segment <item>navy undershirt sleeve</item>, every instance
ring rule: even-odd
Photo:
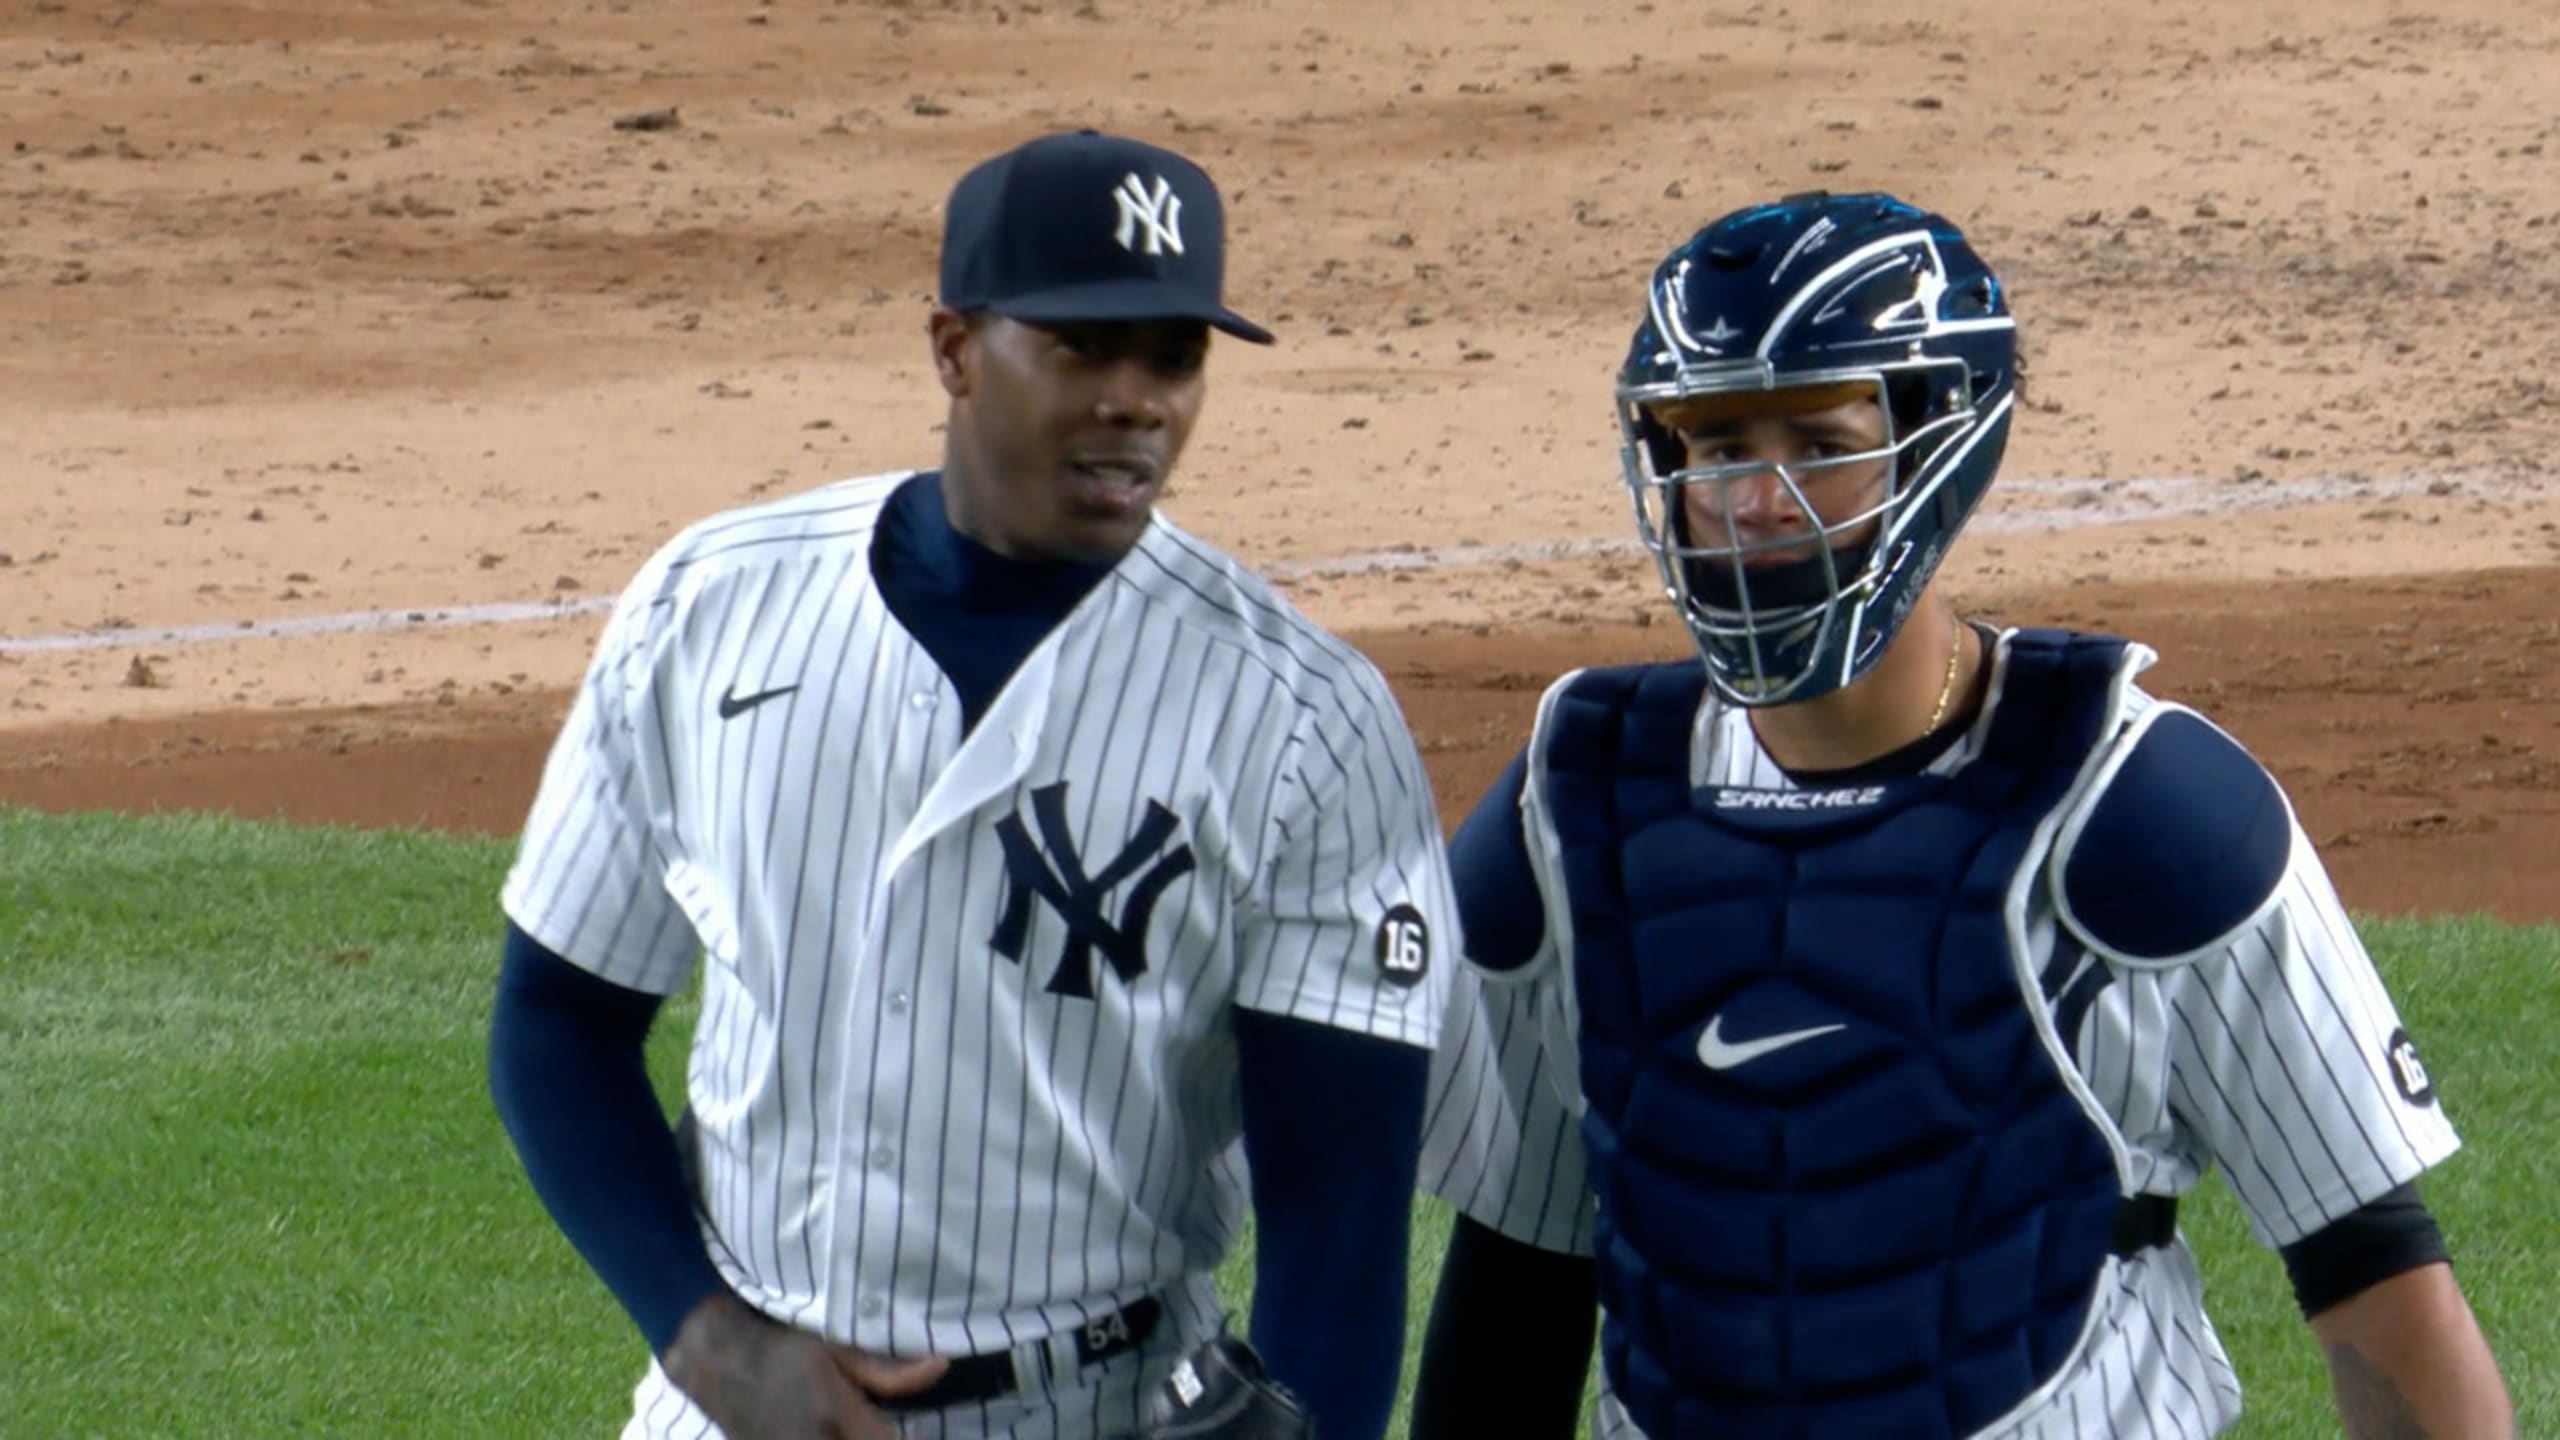
[[[1475,1440],[1498,1435],[1510,1440],[1568,1440],[1575,1435],[1598,1324],[1596,1270],[1590,1258],[1540,1250],[1460,1215],[1454,1224],[1428,1324],[1414,1399],[1412,1440]]]
[[[1113,565],[1022,561],[1000,555],[955,530],[949,522],[938,472],[924,472],[902,484],[890,497],[873,540],[872,567],[887,606],[953,684],[963,706],[964,733],[973,730],[1015,669],[1112,569]]]
[[[1255,1285],[1250,1338],[1273,1375],[1305,1400],[1325,1440],[1377,1440],[1384,1435],[1400,1376],[1407,1297],[1408,1241],[1429,1055],[1428,1050],[1296,1019],[1238,1010],[1236,1020],[1244,1145],[1251,1178],[1256,1234]]]
[[[2306,1318],[2314,1317],[2389,1278],[2424,1265],[2449,1262],[2449,1250],[2440,1228],[2411,1183],[2400,1186],[2279,1251],[2300,1308]]]
[[[1498,971],[1516,969],[1534,957],[1544,936],[1545,912],[1528,854],[1520,805],[1526,782],[1526,750],[1506,769],[1460,827],[1450,844],[1450,860],[1460,921],[1469,961],[1484,969]]]
[[[663,999],[610,983],[572,964],[509,925],[489,1041],[489,1080],[496,1109],[538,1196],[562,1232],[632,1318],[654,1353],[663,1354],[695,1306],[725,1288],[702,1237],[675,1140],[645,1070],[645,1042]]]

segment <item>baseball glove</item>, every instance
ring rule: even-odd
[[[1186,1355],[1146,1402],[1140,1440],[1316,1440],[1315,1424],[1298,1398],[1267,1373],[1259,1357],[1244,1339],[1223,1332]]]

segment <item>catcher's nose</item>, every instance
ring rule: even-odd
[[[1736,544],[1745,547],[1798,533],[1809,527],[1809,519],[1784,469],[1770,463],[1740,474],[1687,486],[1684,498],[1692,534],[1708,545]]]

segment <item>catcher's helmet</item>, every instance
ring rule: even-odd
[[[1809,193],[1739,211],[1708,224],[1659,263],[1616,390],[1626,472],[1641,535],[1700,650],[1715,690],[1738,705],[1769,705],[1808,700],[1850,684],[1876,662],[1989,484],[2003,452],[2016,388],[2015,330],[2000,283],[1951,222],[1887,195]],[[1885,423],[1881,448],[1789,466],[1749,463],[1690,466],[1686,443],[1665,418],[1700,398],[1792,389],[1881,398]],[[1770,564],[1778,543],[1748,543],[1728,519],[1722,533],[1697,533],[1682,502],[1685,489],[1774,474],[1811,521],[1818,547],[1797,535],[1786,548],[1810,556]],[[1801,471],[1886,461],[1881,497],[1852,516],[1815,516],[1798,483]]]

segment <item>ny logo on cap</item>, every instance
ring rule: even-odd
[[[1114,238],[1123,249],[1158,257],[1169,251],[1178,256],[1185,252],[1180,228],[1181,200],[1164,177],[1157,176],[1150,191],[1134,171],[1126,175],[1114,195],[1119,214]]]

